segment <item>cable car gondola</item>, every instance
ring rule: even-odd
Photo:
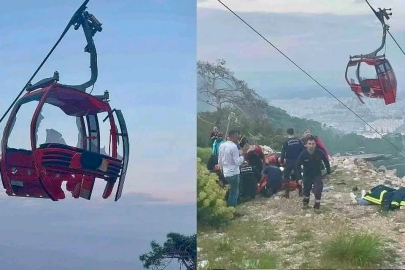
[[[377,12],[369,5],[382,24],[383,30],[382,42],[379,48],[370,54],[350,56],[350,60],[347,65],[345,75],[346,80],[352,91],[356,94],[360,101],[364,104],[363,97],[384,99],[386,105],[388,105],[396,102],[397,84],[395,73],[389,61],[385,58],[385,54],[379,56],[378,53],[384,48],[386,41],[386,35],[390,27],[385,22],[384,18],[388,20],[391,13],[387,13],[387,11],[392,9],[381,9]],[[361,69],[362,63],[374,67],[376,71],[376,78],[363,78],[361,75]],[[356,78],[348,78],[348,71],[356,66]]]
[[[66,188],[74,198],[82,198],[90,200],[96,178],[105,179],[106,185],[102,197],[106,200],[111,194],[118,179],[118,185],[115,197],[115,202],[121,197],[129,159],[129,142],[125,120],[121,111],[110,107],[109,102],[109,94],[106,90],[103,95],[92,95],[86,92],[87,88],[94,85],[98,77],[97,54],[93,38],[96,32],[102,32],[101,24],[94,16],[86,11],[88,0],[86,0],[75,13],[61,37],[0,121],[7,115],[8,111],[12,108],[10,116],[4,129],[1,145],[2,149],[0,166],[3,186],[8,196],[44,198],[56,201],[66,198],[61,185],[66,181]],[[53,77],[44,79],[33,85],[30,82],[72,25],[76,30],[82,27],[86,38],[87,44],[84,51],[90,54],[91,80],[80,85],[66,85],[58,83],[60,75],[56,71]],[[79,142],[78,146],[72,146],[61,143],[46,143],[40,144],[37,140],[37,132],[42,109],[45,104],[52,105],[62,110],[67,117],[74,117],[78,126]],[[8,147],[8,142],[20,108],[33,101],[39,102],[31,121],[30,130],[31,149],[18,149]],[[99,120],[109,121],[110,131],[109,137],[111,154],[107,155],[100,153],[100,137]],[[121,138],[123,156],[119,158],[118,153],[119,138]],[[107,113],[107,117],[103,119],[99,118],[101,113]],[[25,90],[26,94],[19,98]]]

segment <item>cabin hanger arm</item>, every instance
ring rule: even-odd
[[[65,29],[64,34],[69,30],[71,26],[74,26],[74,29],[77,30],[82,26],[83,30],[87,43],[83,51],[90,53],[90,60],[91,76],[88,82],[78,85],[60,85],[67,87],[73,88],[85,92],[87,88],[93,85],[96,81],[98,76],[97,53],[93,38],[96,33],[102,31],[101,23],[95,18],[95,16],[86,11],[86,5],[90,0],[86,0],[79,8],[72,17]],[[32,91],[36,89],[45,87],[51,83],[55,81],[59,81],[59,73],[56,71],[53,77],[46,78],[41,80],[33,85],[28,84],[25,90],[28,91]]]
[[[386,43],[386,36],[389,29],[389,25],[386,24],[385,19],[388,20],[392,14],[392,12],[388,13],[387,11],[391,11],[391,8],[387,9],[383,9],[379,8],[377,12],[372,6],[371,6],[367,0],[366,1],[367,3],[381,23],[383,28],[383,32],[381,45],[374,51],[368,54],[364,54],[352,56],[350,56],[350,59],[357,58],[374,58],[385,57],[384,55],[380,56],[376,56],[384,47]]]
[[[84,49],[85,52],[90,53],[90,60],[91,76],[88,82],[78,85],[65,85],[63,86],[74,88],[85,92],[87,88],[93,85],[96,81],[98,76],[97,53],[93,38],[96,33],[102,31],[101,23],[95,18],[95,16],[86,11],[85,11],[79,15],[74,25],[74,29],[77,30],[82,26],[83,30],[87,43]]]

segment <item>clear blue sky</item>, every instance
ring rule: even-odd
[[[195,132],[196,90],[196,2],[188,0],[122,1],[91,0],[87,7],[103,24],[103,31],[95,36],[99,59],[99,77],[93,92],[102,94],[105,89],[110,90],[111,106],[122,110],[126,118],[131,144],[130,164],[123,196],[118,203],[100,200],[103,184],[101,179],[91,201],[69,199],[59,202],[5,197],[4,190],[0,194],[0,200],[3,207],[0,238],[0,254],[9,254],[0,259],[1,269],[30,269],[34,267],[65,269],[140,269],[138,256],[150,249],[149,244],[151,240],[164,241],[166,233],[173,231],[188,234],[196,232],[195,199],[196,195]],[[81,0],[8,1],[2,4],[0,20],[0,80],[2,84],[0,107],[6,109],[56,41],[74,12],[81,4]],[[56,69],[60,72],[60,83],[75,84],[87,80],[90,74],[89,55],[82,51],[86,43],[82,30],[76,31],[71,29],[34,81],[51,76]],[[38,139],[43,141],[45,128],[54,128],[62,133],[67,143],[76,145],[77,135],[71,129],[75,123],[51,108],[44,108]],[[31,119],[28,105],[26,114],[19,114],[11,143],[19,148],[26,147],[28,135],[27,124]],[[24,253],[24,261],[14,255]],[[1,132],[4,127],[4,121],[0,126]]]
[[[103,31],[95,36],[99,65],[99,77],[93,92],[102,94],[106,88],[110,91],[112,107],[122,109],[129,129],[131,148],[130,164],[124,192],[143,192],[170,199],[182,199],[190,202],[195,199],[195,151],[194,146],[195,136],[196,18],[196,1],[102,1],[92,0],[88,5],[88,11],[96,16],[103,24]],[[10,1],[3,5],[0,20],[0,58],[2,62],[0,69],[0,79],[3,88],[0,106],[5,109],[12,101],[56,41],[73,13],[82,4],[81,0],[67,1],[39,0],[41,1]],[[34,81],[51,76],[55,70],[59,70],[61,83],[71,84],[84,82],[90,76],[89,55],[83,52],[85,40],[82,30],[74,31],[72,27]],[[44,142],[45,128],[54,128],[63,134],[65,142],[76,145],[77,137],[74,118],[67,118],[57,109],[45,107],[43,111],[44,118],[39,129],[38,140]],[[35,104],[23,108],[18,118],[10,144],[21,148],[28,147],[29,138],[28,127]],[[102,146],[108,143],[107,128],[102,136]],[[4,128],[4,121],[0,127]]]

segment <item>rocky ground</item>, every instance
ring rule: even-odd
[[[405,268],[405,210],[400,210],[383,214],[378,206],[363,206],[353,203],[350,194],[354,188],[358,194],[362,189],[367,190],[379,184],[383,184],[398,188],[405,185],[405,178],[399,178],[395,176],[395,171],[388,171],[382,167],[377,169],[362,160],[358,160],[340,157],[333,157],[331,163],[334,171],[325,182],[325,188],[330,190],[323,193],[321,213],[317,215],[312,209],[306,210],[301,209],[301,198],[294,192],[288,200],[279,196],[268,199],[259,197],[253,201],[240,205],[237,210],[242,215],[232,221],[230,225],[217,231],[201,229],[198,234],[198,247],[199,269],[211,268],[244,269],[261,268],[265,269],[274,268],[280,269],[317,268],[343,268],[352,266],[331,264],[321,259],[322,249],[322,242],[343,231],[356,232],[367,232],[383,237],[387,247],[396,251],[397,255],[375,266],[383,268]],[[313,202],[313,193],[310,201]]]

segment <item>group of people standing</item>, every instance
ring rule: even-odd
[[[303,208],[309,208],[310,194],[312,189],[315,197],[314,209],[319,211],[323,184],[323,180],[325,176],[322,171],[326,168],[326,174],[330,174],[331,170],[329,160],[329,156],[322,142],[318,137],[311,135],[309,130],[305,131],[302,138],[295,137],[293,128],[287,129],[287,138],[283,145],[282,150],[280,155],[265,156],[260,146],[250,147],[247,138],[242,135],[240,131],[236,130],[232,130],[228,132],[226,140],[223,138],[223,134],[214,128],[210,138],[211,139],[212,153],[210,160],[207,165],[208,169],[213,171],[216,166],[220,171],[220,174],[224,181],[230,185],[227,201],[228,206],[236,206],[238,203],[241,170],[246,166],[251,165],[259,172],[259,180],[267,179],[267,189],[270,189],[270,195],[275,194],[283,185],[285,192],[282,197],[289,198],[290,194],[290,182],[295,180],[299,195],[303,197]],[[284,168],[282,173],[280,167]]]
[[[294,134],[294,130],[290,127],[287,131],[288,139],[284,142],[281,153],[280,162],[284,169],[284,182],[285,190],[284,197],[289,198],[290,187],[289,183],[292,180],[297,182],[297,187],[299,192],[299,196],[303,196],[303,208],[309,208],[310,194],[313,189],[315,200],[313,208],[319,211],[323,187],[323,179],[326,177],[322,171],[326,168],[326,174],[331,174],[331,169],[329,159],[330,158],[322,142],[318,137],[311,135],[309,130],[305,131],[303,138],[297,138]]]

